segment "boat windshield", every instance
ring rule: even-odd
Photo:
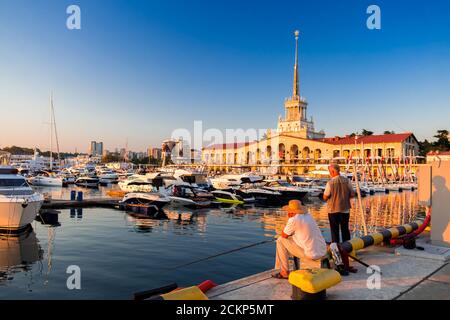
[[[28,185],[25,179],[17,178],[13,179],[9,178],[5,179],[0,179],[0,188],[9,188],[20,187],[24,187],[28,186]]]

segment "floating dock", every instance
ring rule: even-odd
[[[118,205],[121,198],[113,198],[107,197],[109,198],[97,198],[78,200],[69,200],[53,199],[47,202],[43,202],[42,209],[57,209],[80,208],[99,207],[110,208],[114,208]]]
[[[358,272],[342,277],[342,282],[327,290],[327,300],[368,300],[421,299],[450,299],[450,248],[431,246],[426,236],[417,241],[417,245],[423,247],[424,251],[416,250],[408,250],[401,247],[397,248],[381,247],[371,247],[358,251],[358,257],[367,264],[378,266],[382,271],[380,287],[369,289],[367,280],[374,274],[354,261],[351,265],[357,268]],[[214,288],[208,292],[209,299],[216,300],[291,300],[292,287],[287,280],[281,280],[272,278],[273,269],[264,272],[230,282]],[[308,267],[303,264],[302,268]]]

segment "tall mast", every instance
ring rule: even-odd
[[[50,167],[50,171],[52,170],[53,166],[52,150],[53,144],[53,115],[52,111],[53,101],[53,92],[51,92],[50,115]]]
[[[52,113],[53,123],[55,134],[57,150],[58,160],[59,165],[61,165],[60,153],[59,146],[59,142],[57,133],[56,120],[54,110],[53,98],[53,94],[52,93],[51,105]]]

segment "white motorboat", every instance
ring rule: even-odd
[[[63,181],[63,186],[66,186],[70,184],[74,184],[76,179],[75,175],[70,171],[67,169],[63,169],[59,174]]]
[[[117,173],[112,170],[101,170],[98,172],[98,176],[100,184],[111,184],[118,183],[119,177]]]
[[[294,186],[285,181],[279,180],[268,180],[263,187],[264,189],[281,193],[281,198],[286,201],[294,200],[302,200],[308,193],[308,191],[300,187]]]
[[[99,180],[97,177],[87,176],[81,176],[76,179],[75,184],[78,186],[89,188],[98,188],[99,184]]]
[[[206,173],[200,171],[180,169],[178,169],[174,171],[173,176],[180,184],[187,183],[192,186],[194,187],[198,187],[206,189],[210,189],[211,186],[207,178],[207,177]],[[169,184],[172,181],[168,181]]]
[[[225,189],[234,188],[242,185],[243,184],[252,184],[264,181],[261,176],[248,173],[245,174],[228,174],[215,178],[210,179],[212,186],[216,189]]]
[[[413,190],[417,189],[417,185],[412,183],[403,183],[398,186],[403,190],[413,191]]]
[[[291,184],[295,186],[300,187],[307,191],[308,193],[308,197],[319,197],[324,193],[325,187],[324,183],[320,183],[320,180],[316,179],[314,179],[298,176],[293,176],[292,179]]]
[[[118,182],[119,187],[122,191],[131,192],[152,192],[154,189],[154,185],[153,187],[151,176],[145,175],[137,175],[137,174],[131,176],[124,180]]]
[[[391,191],[396,192],[400,191],[400,186],[397,184],[388,184],[384,187],[391,192]]]
[[[63,185],[63,178],[55,176],[49,172],[45,171],[41,171],[35,176],[28,178],[28,182],[34,186],[58,187],[62,187]]]
[[[204,190],[187,185],[175,185],[170,188],[166,189],[161,189],[160,188],[161,192],[166,192],[171,200],[171,205],[177,207],[184,207],[194,209],[211,207],[214,203],[215,197],[211,193]]]
[[[15,230],[25,229],[36,217],[41,207],[44,200],[42,195],[33,191],[23,176],[18,175],[18,170],[11,167],[0,167],[0,229]]]
[[[386,190],[386,187],[383,185],[378,185],[374,184],[376,185],[372,185],[372,188],[374,192],[384,192],[385,194]]]
[[[121,202],[122,205],[139,205],[143,204],[148,205],[154,205],[159,210],[169,203],[170,203],[171,199],[167,196],[159,193],[154,192],[150,193],[136,192],[126,193]]]

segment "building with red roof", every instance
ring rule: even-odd
[[[294,72],[293,91],[292,96],[284,101],[285,117],[279,116],[276,130],[268,130],[264,138],[252,141],[246,137],[234,137],[234,141],[249,141],[231,143],[213,144],[202,148],[202,162],[219,170],[226,169],[232,166],[242,166],[252,168],[259,166],[268,166],[279,165],[295,169],[296,164],[315,163],[326,163],[333,159],[345,160],[359,158],[374,161],[382,161],[388,159],[392,162],[399,161],[419,155],[419,143],[414,134],[410,132],[376,135],[353,135],[326,137],[324,130],[316,131],[312,118],[307,118],[307,103],[305,98],[300,96],[298,69],[298,32],[295,32],[296,46]]]

